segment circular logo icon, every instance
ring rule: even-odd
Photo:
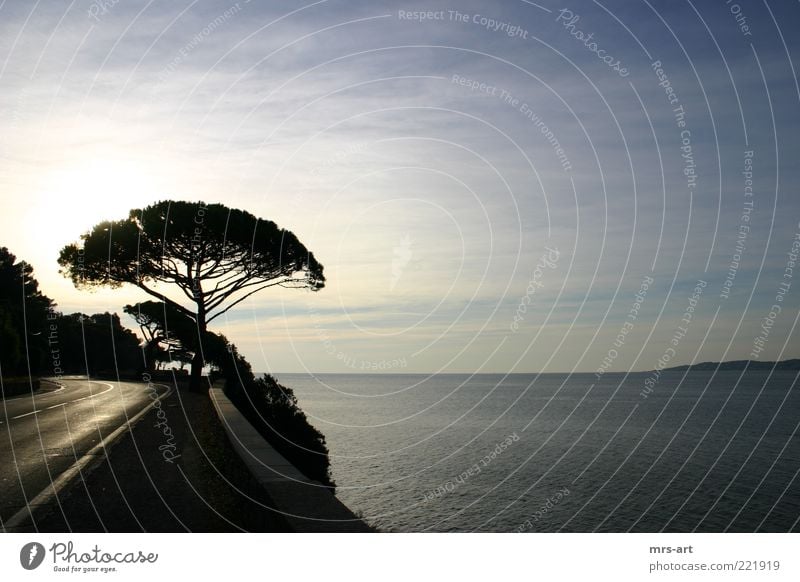
[[[45,549],[43,545],[37,542],[30,542],[23,546],[20,552],[20,562],[23,568],[27,570],[33,570],[40,566],[45,557]]]

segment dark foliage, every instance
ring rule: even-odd
[[[60,315],[50,323],[56,326],[57,334],[51,334],[54,338],[52,349],[58,349],[58,361],[63,374],[86,374],[93,377],[104,376],[104,377],[131,376],[141,370],[143,364],[139,339],[132,331],[123,327],[117,314],[104,313],[87,316],[79,313]]]
[[[4,377],[21,376],[56,376],[65,374],[114,375],[118,373],[129,374],[142,368],[141,353],[137,336],[122,326],[118,315],[108,313],[89,316],[78,314],[63,315],[55,311],[55,303],[40,291],[31,266],[21,261],[17,262],[16,257],[4,247],[0,249],[0,363]]]
[[[54,304],[51,299],[41,293],[38,282],[33,275],[33,267],[21,261],[17,262],[16,258],[6,247],[0,247],[0,364],[4,376],[36,374],[47,367],[48,353],[48,313]]]

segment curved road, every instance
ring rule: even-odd
[[[28,516],[27,506],[43,491],[54,492],[51,484],[89,453],[96,456],[104,454],[104,449],[91,450],[154,401],[156,390],[159,397],[169,390],[163,386],[133,382],[120,382],[82,379],[76,377],[60,379],[61,387],[43,388],[34,395],[26,395],[0,400],[0,501],[0,527],[5,528],[8,521],[22,510]]]

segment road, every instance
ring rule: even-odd
[[[60,380],[61,387],[44,388],[33,396],[27,395],[1,400],[0,421],[0,526],[4,529],[9,522],[19,521],[22,509],[26,519],[32,519],[26,508],[43,492],[53,492],[52,483],[61,475],[88,461],[87,454],[104,455],[103,449],[91,450],[154,401],[153,389],[160,395],[169,390],[165,387],[132,382],[117,382],[72,378]]]

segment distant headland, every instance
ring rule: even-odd
[[[793,370],[800,370],[800,359],[790,359],[777,362],[746,360],[739,360],[723,362],[706,362],[690,365],[684,365],[667,368],[664,371],[740,371],[745,369],[754,370],[778,370],[782,371]]]

